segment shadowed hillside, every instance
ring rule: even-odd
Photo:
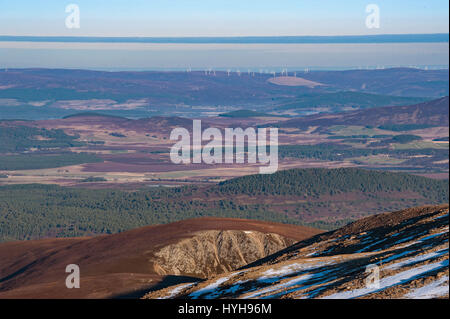
[[[391,106],[347,112],[343,112],[338,114],[323,114],[304,117],[286,121],[279,123],[283,127],[287,127],[306,128],[310,126],[354,125],[365,125],[376,126],[390,124],[416,124],[440,126],[449,126],[449,96],[438,99],[418,104],[403,106]]]
[[[395,298],[414,299],[448,298],[449,293],[448,244],[448,216],[449,212],[448,205],[413,208],[406,210],[382,214],[360,220],[333,232],[318,235],[298,243],[288,248],[236,271],[215,277],[203,282],[174,286],[148,294],[143,298],[176,298],[199,299],[232,298],[249,299],[283,298],[296,299],[351,299],[356,298],[389,299]],[[380,274],[376,283],[369,276],[373,276],[375,270]]]
[[[128,294],[140,289],[147,290],[156,285],[162,285],[166,282],[194,281],[213,275],[236,269],[288,246],[295,242],[322,232],[312,228],[257,221],[221,218],[203,218],[183,221],[171,224],[143,227],[119,234],[87,238],[61,239],[47,239],[39,241],[25,241],[0,244],[0,298],[102,298]],[[81,288],[70,290],[65,287],[65,267],[69,264],[77,264],[80,268],[82,278]]]

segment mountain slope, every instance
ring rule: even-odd
[[[371,108],[389,105],[393,106],[414,104],[428,100],[424,98],[418,98],[394,96],[365,93],[354,91],[344,91],[339,92],[316,94],[305,94],[298,97],[294,100],[276,107],[277,110],[292,110],[306,108],[310,110],[319,109],[324,109],[337,111],[341,111],[345,109],[362,109]]]
[[[222,182],[217,186],[207,189],[211,193],[218,192],[222,195],[247,195],[256,196],[260,195],[269,196],[284,195],[304,197],[309,200],[324,195],[342,194],[359,192],[364,193],[371,193],[373,197],[378,193],[390,193],[400,191],[412,191],[431,199],[444,202],[448,201],[448,182],[432,180],[419,176],[402,173],[395,173],[354,168],[342,168],[334,169],[313,168],[309,169],[293,169],[280,171],[269,175],[258,174],[239,177]],[[435,187],[436,193],[430,190]]]
[[[67,239],[48,239],[36,241],[21,241],[0,244],[0,298],[101,298],[131,294],[142,289],[147,290],[156,285],[165,285],[176,282],[194,281],[238,268],[286,247],[297,241],[317,234],[322,231],[312,228],[256,221],[225,218],[200,218],[162,225],[144,227],[113,235]],[[68,264],[76,264],[80,267],[81,279],[81,288],[69,290],[65,286],[65,269]]]
[[[317,236],[298,243],[286,249],[243,268],[211,279],[207,281],[183,286],[175,286],[148,294],[143,298],[203,298],[207,299],[222,298],[320,298],[335,299],[358,298],[433,298],[449,296],[448,281],[448,223],[449,205],[416,208],[373,216],[355,222],[338,230]],[[367,269],[377,269],[379,273],[379,282],[367,281],[370,274],[374,274],[374,270]]]
[[[389,69],[365,70],[328,71],[316,72],[309,72],[305,74],[300,74],[300,76],[306,79],[328,85],[333,85],[344,90],[360,90],[364,92],[371,93],[386,94],[400,96],[425,96],[436,97],[448,95],[448,70],[423,70],[415,68],[387,68]]]
[[[449,126],[449,97],[447,96],[442,98],[418,104],[402,106],[388,106],[347,112],[343,112],[336,114],[320,114],[298,118],[278,123],[282,127],[287,127],[306,128],[312,126],[323,126],[328,127],[334,125],[368,125],[375,126],[389,124],[423,124],[439,126]]]

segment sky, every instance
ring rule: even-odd
[[[348,0],[344,1],[328,0],[190,0],[57,0],[0,0],[0,35],[25,36],[125,36],[168,37],[201,36],[283,36],[306,35],[349,35],[427,33],[448,33],[449,25],[449,8],[447,0]],[[80,29],[68,29],[64,23],[68,15],[65,11],[66,6],[73,3],[80,7]],[[376,4],[380,9],[380,28],[366,28],[367,4]]]

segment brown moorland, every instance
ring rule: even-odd
[[[117,234],[86,238],[56,239],[47,239],[35,241],[19,241],[0,244],[0,298],[90,298],[133,297],[140,296],[155,287],[160,288],[178,283],[198,281],[206,277],[235,269],[284,248],[296,242],[318,234],[323,231],[312,228],[251,220],[224,218],[200,218],[181,221],[169,224],[143,227]],[[65,271],[67,264],[76,264],[80,267],[81,289],[66,289],[65,281],[68,275]],[[197,253],[194,260],[205,265],[193,265],[195,271],[184,271],[174,267],[174,263],[186,263],[188,255]],[[206,267],[211,263],[216,263],[216,267]]]
[[[388,299],[415,299],[448,298],[449,293],[448,244],[449,229],[448,224],[449,205],[419,207],[376,215],[359,220],[335,231],[318,235],[298,243],[236,271],[224,274],[190,285],[177,285],[149,293],[143,298],[160,298],[211,299],[218,298],[249,299],[271,298],[294,299],[351,299],[355,298]],[[370,274],[374,273],[373,268],[379,273],[379,281],[371,285]]]

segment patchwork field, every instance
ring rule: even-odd
[[[28,137],[20,137],[23,144],[23,149],[5,149],[0,164],[0,173],[8,177],[0,179],[0,184],[43,183],[54,183],[67,186],[80,186],[83,180],[90,177],[103,178],[103,182],[89,183],[89,187],[137,187],[158,184],[162,181],[169,183],[210,182],[256,173],[259,164],[198,164],[176,165],[170,161],[169,151],[175,141],[170,141],[170,130],[180,126],[192,130],[192,120],[179,118],[158,118],[135,120],[105,116],[81,115],[65,119],[27,122],[14,121],[2,122],[1,127],[5,130],[15,129],[19,135],[27,131]],[[402,130],[352,125],[341,125],[328,127],[312,126],[305,129],[283,127],[284,120],[277,119],[276,124],[279,128],[279,169],[318,167],[358,167],[395,170],[440,177],[448,171],[448,141],[442,140],[448,137],[448,127],[431,126],[417,130]],[[203,119],[204,127],[215,127],[222,129],[238,125],[257,126],[270,126],[274,118],[229,118],[217,117]],[[65,136],[52,138],[50,132],[59,132]],[[50,138],[43,139],[39,134],[47,134]],[[11,137],[15,143],[19,137]],[[42,160],[48,158],[53,161]]]
[[[449,107],[448,88],[448,70],[419,70],[412,67],[377,70],[323,71],[271,74],[267,72],[112,72],[56,69],[11,69],[0,73],[0,298],[387,298],[448,298]],[[259,135],[247,134],[244,150],[223,141],[208,149],[208,138],[225,135],[229,128],[261,132],[265,129],[278,129],[277,152],[268,164],[249,163],[249,140],[255,141]],[[171,149],[178,140],[171,140],[171,134],[177,128],[193,147],[177,154],[187,155],[190,160],[176,165],[171,158]],[[70,290],[64,287],[64,266],[73,263],[82,266],[82,288]],[[383,275],[379,290],[364,287],[365,268],[375,264]],[[275,173],[261,174],[260,168],[276,163]],[[203,162],[190,163],[197,151],[203,152]],[[230,149],[233,153],[233,163],[223,160]],[[217,163],[209,164],[204,161],[207,156],[216,157]],[[202,130],[194,130],[194,120],[201,120]],[[195,141],[199,131],[204,134],[201,146]],[[241,153],[247,161],[235,163]],[[260,153],[272,149],[258,146]]]

